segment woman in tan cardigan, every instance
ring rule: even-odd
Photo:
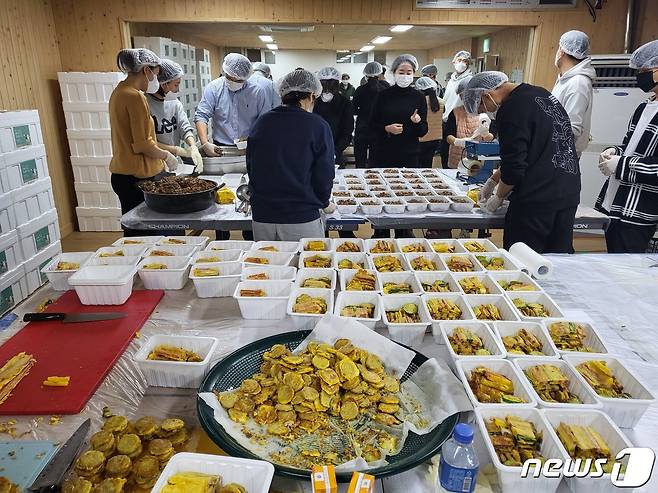
[[[156,93],[160,86],[158,79],[160,58],[148,49],[123,49],[117,55],[117,64],[120,70],[128,75],[126,79],[118,84],[111,95],[109,103],[109,113],[113,155],[110,166],[112,188],[119,198],[123,215],[144,202],[143,194],[137,185],[138,181],[156,176],[166,170],[173,171],[177,168],[178,160],[170,152],[160,149],[157,144],[154,126],[144,92]],[[124,229],[124,236],[132,236],[153,234],[146,231]]]
[[[416,82],[415,87],[425,95],[428,111],[427,115],[428,131],[425,135],[419,138],[420,146],[420,151],[418,163],[418,168],[432,168],[433,157],[438,149],[442,134],[444,105],[442,100],[438,98],[436,93],[437,83],[429,77],[421,77]]]

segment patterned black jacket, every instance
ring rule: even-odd
[[[614,218],[626,223],[643,226],[658,225],[658,113],[656,113],[642,135],[633,154],[629,156],[621,156],[614,176],[621,181],[615,196],[610,211],[604,210],[603,204],[609,181],[604,184],[596,203],[596,209]],[[647,105],[647,101],[638,106],[631,119],[621,146],[615,146],[618,155],[622,155],[632,136],[643,112]]]

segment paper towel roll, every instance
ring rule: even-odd
[[[538,279],[545,279],[551,277],[553,273],[553,266],[552,262],[535,251],[523,242],[519,242],[514,244],[510,247],[509,252],[521,265],[525,272]]]

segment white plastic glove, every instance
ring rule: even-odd
[[[502,206],[504,199],[494,194],[488,199],[484,205],[484,209],[485,211],[493,214]]]
[[[206,142],[206,143],[201,146],[201,147],[206,155],[206,156],[213,157],[219,157],[217,146],[210,142]]]
[[[490,130],[491,118],[485,113],[479,115],[479,119],[480,123],[478,127],[473,134],[472,138],[482,137],[488,134]]]
[[[164,160],[165,161],[165,165],[168,172],[175,172],[178,167],[179,163],[177,157],[167,151],[165,151],[167,155]]]
[[[323,209],[323,212],[326,214],[331,214],[335,212],[337,208],[335,203],[331,202],[330,202],[328,206]]]
[[[455,138],[454,142],[453,143],[454,146],[462,148],[465,148],[465,144],[467,139],[463,138]]]
[[[189,149],[190,148],[186,149],[182,147],[176,147],[175,150],[175,155],[181,157],[185,157],[189,158],[190,157],[190,153]]]
[[[190,156],[189,156],[192,160],[195,166],[195,172],[199,173],[203,173],[203,161],[200,152],[196,146],[189,147]]]
[[[599,165],[605,161],[616,155],[616,150],[614,147],[610,147],[608,148],[607,148],[600,154],[599,159]]]
[[[492,195],[498,183],[492,179],[494,178],[489,178],[485,183],[480,189],[478,195],[478,202],[486,202]]]
[[[599,168],[602,174],[608,177],[614,175],[619,164],[620,156],[613,155],[610,158],[599,163]]]

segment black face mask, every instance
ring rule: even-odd
[[[653,80],[653,72],[649,71],[650,72],[638,72],[636,75],[637,86],[642,90],[647,93],[652,91],[658,83]]]

